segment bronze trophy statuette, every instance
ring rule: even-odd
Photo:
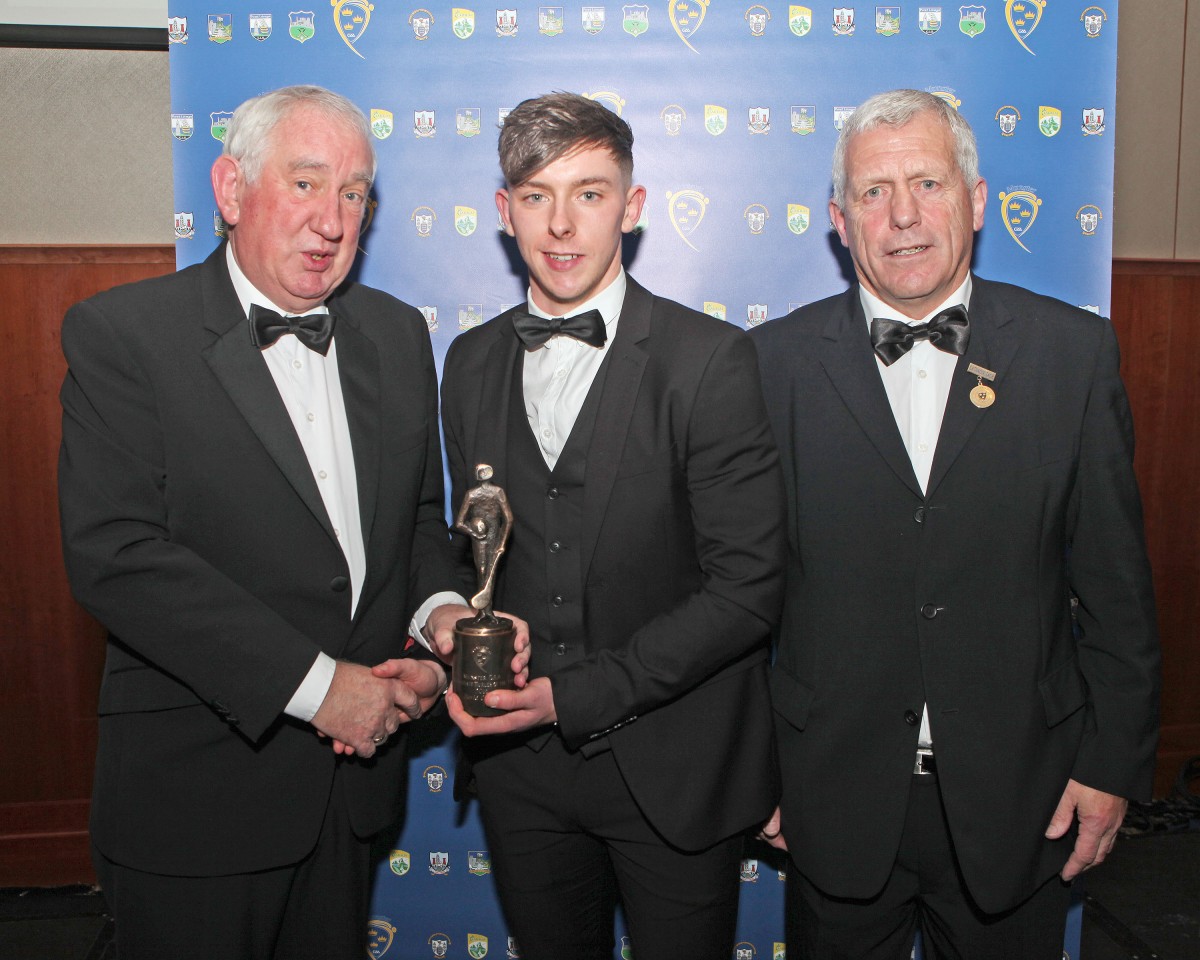
[[[502,715],[505,711],[492,708],[484,703],[485,694],[494,689],[515,689],[515,678],[510,665],[514,656],[515,633],[512,620],[494,616],[492,601],[499,559],[504,551],[514,521],[504,490],[490,481],[493,471],[490,465],[481,464],[476,467],[477,484],[466,493],[453,528],[470,537],[479,590],[470,600],[471,607],[477,611],[475,617],[458,620],[455,627],[454,687],[467,713],[478,718]]]

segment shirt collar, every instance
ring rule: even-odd
[[[627,284],[623,266],[615,279],[603,290],[587,301],[570,311],[569,315],[574,315],[598,308],[605,323],[607,338],[606,342],[610,342],[615,334],[617,324],[625,296]],[[548,319],[561,315],[547,313],[535,304],[531,291],[527,291],[527,306],[530,314]]]
[[[942,310],[955,305],[968,307],[972,288],[972,277],[969,271],[966,279],[948,298],[919,321],[900,315],[898,311],[875,296],[860,283],[860,297],[868,328],[873,318],[885,318],[898,320],[911,326],[921,322],[926,322]]]
[[[282,309],[259,291],[246,276],[236,261],[232,245],[227,243],[226,248],[226,259],[230,277],[244,313],[249,316],[250,307],[253,303],[268,308],[284,316],[306,316],[312,313],[326,312],[325,304],[319,304],[302,313],[298,314]]]

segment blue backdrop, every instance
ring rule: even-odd
[[[635,178],[649,189],[641,231],[627,244],[626,265],[651,290],[748,327],[845,288],[850,268],[827,217],[830,156],[840,120],[854,105],[880,90],[904,86],[930,90],[954,104],[976,129],[989,196],[986,223],[977,243],[975,270],[1108,314],[1110,293],[1117,1],[1100,6],[1062,0],[1015,0],[963,6],[904,5],[843,7],[695,0],[632,4],[468,8],[378,0],[326,0],[296,11],[271,0],[169,1],[177,256],[180,267],[203,260],[219,240],[220,226],[207,176],[230,112],[248,96],[291,83],[318,83],[349,96],[371,117],[380,164],[370,224],[363,237],[357,278],[422,307],[439,361],[456,333],[524,300],[525,279],[498,229],[493,193],[501,185],[495,148],[498,121],[521,99],[557,89],[583,92],[625,116],[635,130]],[[391,959],[517,956],[495,902],[488,853],[473,809],[453,802],[454,737],[434,724],[415,746],[406,823],[378,874],[370,954]],[[782,886],[777,861],[765,850],[747,849],[737,960],[782,956]],[[1067,947],[1077,957],[1078,910]]]

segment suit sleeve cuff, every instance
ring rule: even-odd
[[[428,650],[432,650],[430,643],[424,632],[424,628],[429,616],[436,607],[446,604],[456,604],[468,607],[467,601],[459,594],[451,591],[443,591],[432,595],[420,606],[414,614],[409,626],[408,635]]]

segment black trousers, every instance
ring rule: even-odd
[[[639,960],[727,960],[733,954],[743,838],[735,836],[699,852],[681,851],[665,842],[639,812],[610,751],[586,759],[567,750],[560,737],[554,736],[537,752],[523,744],[475,763],[474,772],[501,905],[525,960],[609,960],[613,957],[615,906],[620,901],[628,925],[632,954]]]
[[[1071,888],[1055,876],[1014,909],[1001,914],[984,914],[973,902],[958,868],[935,776],[913,776],[902,843],[891,875],[882,892],[867,901],[830,897],[807,880],[792,862],[789,869],[786,899],[787,956],[804,960],[908,960],[918,925],[927,959],[956,958],[963,960],[1060,960]]]
[[[113,862],[93,847],[93,859],[104,895],[115,921],[117,960],[360,960],[366,955],[370,844],[352,833],[341,787],[341,777],[336,776],[317,847],[299,863],[254,873],[209,877],[168,876],[140,871]]]

